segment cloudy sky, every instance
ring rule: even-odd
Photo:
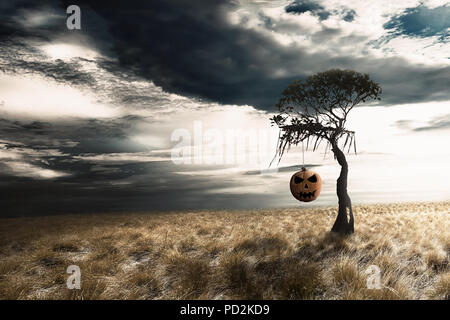
[[[96,1],[94,5],[86,1],[46,1],[8,0],[0,2],[0,196],[2,216],[213,208],[254,208],[332,205],[336,202],[335,183],[340,168],[323,144],[317,152],[305,152],[305,163],[321,175],[324,185],[320,198],[310,204],[301,204],[290,195],[288,184],[290,177],[302,163],[301,147],[293,148],[277,165],[268,166],[274,155],[277,133],[269,121],[281,92],[290,82],[330,68],[351,69],[369,74],[384,90],[379,104],[357,107],[350,115],[348,129],[356,131],[358,154],[349,154],[349,193],[354,203],[441,200],[450,200],[449,148],[450,128],[450,3],[443,1],[250,0]],[[68,30],[66,8],[74,3],[81,8],[81,29]]]

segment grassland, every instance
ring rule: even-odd
[[[354,206],[356,223],[355,234],[345,238],[328,233],[336,214],[336,208],[316,208],[239,211],[201,211],[150,214],[138,213],[57,216],[47,217],[0,219],[0,299],[450,299],[450,202]],[[69,290],[66,286],[66,267],[73,264],[81,268],[81,290]],[[371,265],[377,265],[381,271],[381,289],[368,289],[366,269]]]

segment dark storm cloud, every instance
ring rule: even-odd
[[[340,13],[342,17],[343,20],[347,22],[351,22],[354,21],[356,14],[355,10],[347,8],[343,8]]]
[[[138,143],[130,141],[129,135],[133,133],[133,126],[145,120],[135,116],[127,116],[104,120],[100,119],[77,119],[73,120],[48,122],[36,121],[23,121],[0,118],[0,141],[13,141],[23,147],[34,149],[41,149],[58,148],[64,153],[69,153],[72,155],[77,155],[85,153],[94,154],[121,152],[138,152],[149,150]],[[15,146],[8,143],[9,149]]]
[[[96,46],[81,34],[67,29],[66,24],[66,8],[70,4],[66,1],[57,1],[45,0],[37,2],[28,0],[13,0],[0,3],[0,72],[38,74],[52,79],[60,83],[92,88],[97,84],[92,74],[79,70],[83,59],[73,59],[69,61],[56,60],[50,61],[45,61],[47,57],[34,46],[38,44],[49,44],[54,41],[79,44],[85,46]],[[86,32],[90,32],[103,39],[102,43],[111,39],[110,35],[105,31],[105,21],[86,6],[83,11],[83,26]],[[109,47],[105,45],[102,49],[107,53]]]
[[[390,30],[391,36],[400,36],[402,35],[410,37],[416,37],[423,38],[427,37],[438,36],[440,41],[445,42],[449,41],[449,34],[447,29],[450,28],[450,5],[445,5],[431,9],[422,4],[413,8],[408,8],[402,13],[391,18],[384,26],[385,29]]]
[[[8,59],[7,64],[0,64],[0,70],[5,72],[20,73],[26,74],[27,73],[32,73],[39,74],[52,79],[58,82],[76,85],[80,85],[86,87],[95,85],[94,77],[88,73],[79,71],[79,64],[75,62],[69,63],[59,60],[52,62],[45,62],[27,61],[12,59]]]
[[[114,67],[126,70],[131,70],[144,77],[152,80],[167,91],[223,103],[248,104],[268,107],[273,105],[286,82],[286,79],[270,79],[281,59],[293,60],[293,52],[283,52],[280,47],[279,54],[273,54],[279,47],[270,39],[250,30],[245,31],[238,26],[231,26],[224,15],[235,8],[234,2],[220,1],[173,1],[171,2],[138,2],[137,6],[146,7],[146,10],[137,10],[122,2],[116,3],[114,11],[100,4],[91,7],[110,24],[110,33],[115,35],[114,52],[119,58],[119,64]],[[273,63],[268,64],[269,59],[274,59]],[[301,57],[300,51],[296,56]],[[270,95],[270,100],[266,99]]]
[[[331,13],[318,3],[313,1],[307,0],[295,0],[295,1],[291,3],[284,8],[287,13],[298,14],[309,12],[314,16],[318,16],[320,21],[325,20],[327,20]]]
[[[312,40],[321,44],[326,43],[336,54],[332,57],[325,51],[311,52],[296,44],[284,47],[269,35],[246,28],[239,24],[231,25],[227,15],[238,8],[235,1],[211,0],[193,1],[172,0],[159,2],[137,1],[131,4],[121,1],[100,1],[93,4],[83,1],[78,1],[82,11],[82,34],[105,55],[118,60],[96,61],[98,66],[113,74],[127,75],[131,74],[150,80],[168,92],[226,104],[249,104],[261,109],[272,110],[283,89],[294,79],[303,79],[312,73],[332,68],[346,68],[369,73],[371,77],[380,83],[384,90],[382,103],[387,105],[449,99],[450,67],[419,66],[400,58],[376,58],[369,57],[357,58],[340,52],[342,43],[362,40],[342,35],[340,30],[325,28],[312,35]],[[23,66],[55,78],[60,71],[58,81],[87,82],[92,88],[90,76],[78,70],[77,66],[61,62],[53,62],[53,65],[33,63]],[[118,103],[140,104],[144,107],[154,108],[156,103],[148,103],[154,96],[112,88],[111,92]],[[60,38],[62,33],[75,39],[76,32],[68,33],[63,24],[52,33],[48,28],[41,29],[20,27],[21,32],[30,36],[37,34],[50,38],[56,33]],[[299,9],[319,10],[322,6],[315,2],[294,2]],[[342,7],[333,12],[350,21],[355,14],[351,9]],[[291,29],[290,25],[274,26],[268,18],[262,21],[267,27]],[[103,87],[95,87],[100,94],[105,91]],[[64,13],[66,3],[61,2],[60,8]]]
[[[431,101],[444,101],[450,99],[450,92],[448,89],[450,86],[450,67],[432,67],[417,65],[412,65],[400,58],[388,58],[390,59],[359,60],[364,65],[360,65],[360,70],[364,70],[369,73],[371,77],[381,84],[383,89],[382,100],[382,105],[389,105],[411,103]]]
[[[44,61],[45,57],[42,53],[28,44],[20,40],[4,39],[0,41],[0,71],[5,73],[22,74],[37,74],[54,80],[61,83],[66,83],[72,85],[86,87],[90,87],[95,86],[96,82],[92,74],[86,72],[80,71],[81,63],[82,59],[73,59],[69,63],[61,60]]]
[[[252,30],[244,29],[237,25],[230,25],[225,17],[225,13],[235,10],[233,4],[225,1],[211,1],[188,3],[184,1],[168,1],[161,3],[146,5],[147,10],[130,9],[126,4],[118,3],[113,11],[106,6],[97,5],[91,8],[108,23],[110,32],[115,38],[114,52],[119,58],[119,64],[111,67],[132,71],[153,81],[167,91],[229,104],[249,104],[262,109],[271,110],[285,86],[293,79],[304,79],[307,75],[302,66],[307,66],[315,72],[334,67],[347,68],[369,73],[374,79],[380,82],[384,90],[383,103],[389,104],[448,99],[450,94],[444,87],[449,84],[450,68],[426,67],[411,64],[405,60],[397,58],[374,59],[368,58],[354,58],[346,55],[336,58],[331,58],[325,53],[310,54],[306,50],[295,45],[286,47],[279,44],[273,39]],[[313,39],[330,41],[334,38],[339,46],[339,30],[325,29],[313,36]],[[288,71],[285,76],[274,76],[280,70]]]
[[[328,19],[332,15],[336,15],[342,18],[345,22],[350,22],[354,21],[356,14],[355,10],[349,8],[344,6],[339,9],[326,10],[322,5],[316,2],[309,0],[296,0],[291,3],[285,7],[285,12],[292,14],[300,14],[310,12],[313,16],[317,16],[321,22]]]
[[[260,194],[228,194],[207,192],[213,190],[236,186],[235,176],[231,175],[225,178],[215,179],[208,177],[197,176],[182,174],[185,170],[193,171],[195,167],[188,168],[175,165],[169,161],[138,163],[114,163],[101,165],[82,161],[71,160],[54,162],[53,167],[59,170],[71,173],[71,175],[51,180],[39,180],[9,175],[5,175],[0,163],[0,201],[2,205],[0,217],[37,215],[46,214],[121,212],[144,211],[154,210],[159,211],[182,209],[210,209],[233,208],[254,208],[263,207],[270,202],[266,195]],[[217,167],[202,166],[196,170],[206,170]]]

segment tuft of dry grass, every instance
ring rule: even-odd
[[[322,279],[319,266],[315,264],[307,264],[309,263],[298,264],[295,260],[285,266],[284,271],[287,276],[280,278],[278,289],[279,289],[281,299],[296,299],[294,300],[313,299],[320,298],[322,293],[325,289],[325,285]]]
[[[185,256],[176,251],[175,253],[171,253],[165,258],[166,276],[169,280],[168,283],[172,290],[175,294],[174,299],[180,296],[186,299],[191,299],[196,298],[202,294],[207,287],[209,275],[209,265],[205,260],[199,257],[193,257]]]
[[[437,299],[450,300],[450,272],[443,273],[445,274],[440,275],[434,286],[433,286],[429,295],[432,298]]]
[[[449,202],[354,206],[356,229],[354,235],[344,237],[328,232],[336,214],[336,208],[314,208],[236,211],[203,211],[160,213],[134,213],[1,219],[0,228],[0,299],[450,299],[450,272],[449,268],[450,238]],[[81,290],[69,290],[66,286],[68,265],[79,265],[81,272]],[[367,287],[368,269],[372,264],[380,268],[380,289],[371,289]]]

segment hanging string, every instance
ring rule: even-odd
[[[304,169],[304,143],[302,139],[302,156],[303,160],[302,169]]]

